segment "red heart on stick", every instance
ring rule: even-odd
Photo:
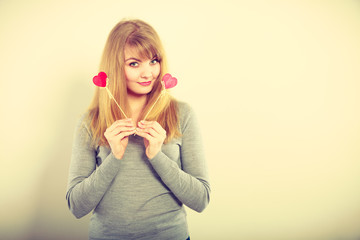
[[[177,80],[176,78],[171,76],[172,75],[168,73],[164,75],[162,79],[164,81],[165,85],[165,89],[167,89],[175,87],[177,84]]]
[[[93,82],[96,86],[101,87],[106,87],[107,80],[106,82],[107,76],[105,72],[99,72],[99,74],[93,77]]]

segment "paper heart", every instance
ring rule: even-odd
[[[99,74],[93,77],[93,83],[97,86],[102,87],[106,87],[106,85],[107,81],[106,83],[107,76],[105,72],[99,72]]]
[[[171,76],[172,75],[168,73],[164,75],[162,79],[165,85],[165,89],[167,89],[175,87],[177,84],[177,80],[176,78]]]

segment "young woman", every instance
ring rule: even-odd
[[[193,111],[188,104],[176,101],[169,93],[163,95],[145,119],[144,118],[162,90],[161,78],[166,72],[166,59],[159,37],[153,28],[141,20],[125,20],[118,23],[109,34],[100,64],[100,71],[107,73],[109,80],[108,87],[128,118],[124,116],[115,103],[103,88],[97,88],[89,109],[80,120],[75,135],[68,182],[67,199],[70,210],[78,219],[93,211],[90,223],[89,238],[94,240],[105,239],[161,239],[182,240],[189,239],[185,210],[183,204],[198,212],[203,211],[209,202],[210,188],[208,180],[207,168],[196,118]]]

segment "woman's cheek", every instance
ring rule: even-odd
[[[137,81],[138,77],[137,77],[138,75],[136,71],[137,70],[135,70],[131,68],[127,68],[126,70],[125,68],[125,74],[128,81]]]
[[[154,77],[155,79],[159,76],[160,72],[160,65],[159,63],[155,71],[153,72],[155,72]]]

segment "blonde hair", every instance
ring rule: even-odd
[[[122,20],[113,28],[109,35],[103,51],[99,70],[105,72],[109,79],[107,87],[111,92],[127,116],[131,117],[129,104],[127,100],[127,89],[124,68],[124,52],[125,46],[134,47],[137,49],[141,57],[146,57],[150,59],[157,58],[160,63],[160,74],[155,82],[152,90],[147,96],[147,102],[143,111],[140,115],[140,119],[142,119],[156,100],[160,93],[162,88],[160,80],[167,70],[167,65],[164,50],[159,37],[155,30],[149,25],[143,21],[139,20]],[[114,101],[110,98],[104,88],[96,88],[94,96],[89,108],[89,112],[87,120],[92,136],[92,143],[99,145],[108,145],[104,133],[106,130],[114,121],[125,118]],[[161,97],[149,114],[146,120],[153,121],[157,121],[167,132],[165,143],[169,142],[172,138],[180,136],[179,127],[179,122],[177,114],[177,101],[168,93]]]

